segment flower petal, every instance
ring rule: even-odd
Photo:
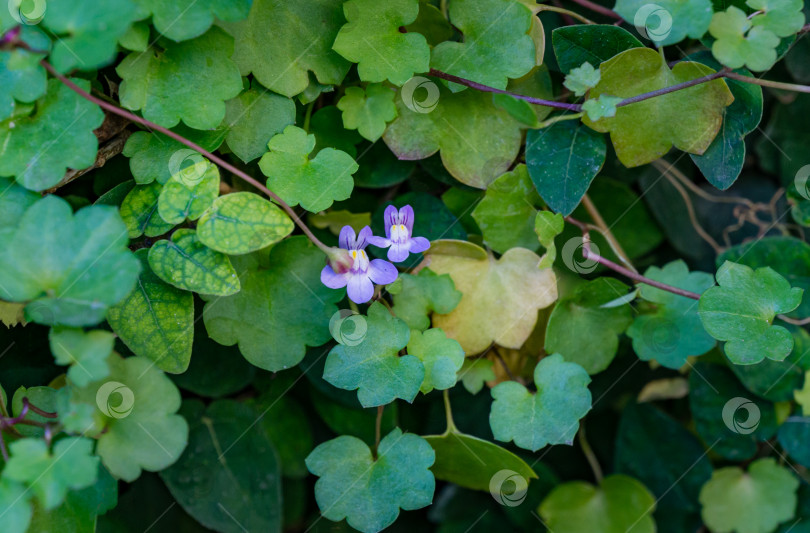
[[[355,232],[351,226],[345,225],[341,230],[339,236],[339,247],[345,249],[349,250],[354,249],[356,236]]]
[[[350,277],[350,273],[339,274],[335,272],[331,266],[327,265],[321,270],[321,282],[326,286],[333,289],[338,289],[346,286]]]
[[[360,250],[365,248],[369,243],[369,238],[373,236],[373,232],[369,226],[365,226],[360,230],[359,234],[355,243],[355,249]]]
[[[391,240],[383,237],[373,235],[367,238],[367,242],[370,244],[380,248],[388,248],[391,244]]]
[[[375,283],[379,285],[386,285],[395,281],[398,276],[398,272],[395,266],[387,261],[380,259],[375,259],[370,262],[368,273],[369,278]]]
[[[388,205],[384,212],[385,233],[386,237],[390,238],[391,232],[391,227],[397,224],[397,218],[398,212],[397,208],[393,205]]]
[[[423,252],[430,248],[430,243],[427,238],[421,237],[412,237],[410,240],[410,249],[409,247],[411,253],[418,253]]]
[[[408,234],[412,235],[413,230],[413,226],[415,217],[413,208],[409,205],[404,205],[399,211],[399,217],[400,223],[405,225],[408,230]]]
[[[401,243],[393,242],[388,250],[387,256],[390,261],[398,263],[403,261],[407,259],[409,254],[409,243],[407,240],[405,243]]]
[[[347,293],[350,299],[355,303],[360,304],[368,302],[372,297],[374,293],[374,288],[371,280],[368,274],[364,273],[359,273],[351,276],[348,282]]]

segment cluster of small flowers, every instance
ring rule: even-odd
[[[359,304],[368,302],[374,294],[374,284],[383,285],[389,284],[397,279],[398,271],[392,262],[401,262],[407,259],[410,253],[419,253],[427,250],[430,245],[426,237],[412,237],[414,218],[413,207],[407,205],[398,210],[392,205],[386,208],[384,215],[386,237],[374,236],[370,227],[366,226],[356,235],[354,230],[348,225],[342,228],[339,235],[339,247],[348,251],[352,259],[352,267],[344,273],[338,273],[329,265],[325,266],[321,273],[321,282],[328,287],[335,289],[347,287],[347,294],[352,301]],[[364,249],[369,244],[382,248],[388,248],[387,257],[391,262],[382,259],[370,260]]]

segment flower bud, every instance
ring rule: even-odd
[[[332,268],[335,273],[342,274],[351,270],[354,262],[348,251],[344,249],[335,247],[331,247],[327,253],[327,262]]]

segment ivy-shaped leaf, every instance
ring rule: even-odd
[[[542,257],[538,268],[546,268],[552,266],[556,259],[557,253],[554,238],[564,230],[564,221],[563,216],[559,213],[553,213],[549,211],[538,211],[534,224],[534,230],[541,245],[546,249],[546,253]]]
[[[183,373],[188,367],[192,349],[194,314],[193,297],[190,292],[182,291],[164,282],[149,267],[146,248],[135,252],[143,266],[136,288],[123,301],[109,310],[107,318],[113,330],[132,352],[153,361],[161,370],[174,373]]]
[[[719,11],[713,15],[709,29],[712,36],[716,39],[711,47],[714,57],[725,66],[735,69],[745,66],[754,71],[762,71],[767,70],[777,61],[777,54],[776,49],[781,39],[763,26],[754,27],[745,12],[732,5],[724,11]]]
[[[648,314],[639,314],[626,332],[633,340],[633,348],[641,360],[647,361],[654,360],[668,368],[677,369],[686,364],[688,356],[700,356],[715,347],[716,341],[703,328],[698,312],[698,307],[692,299],[659,289],[645,284],[640,284],[640,297],[655,304],[654,311]],[[713,285],[714,281],[710,274],[702,272],[689,272],[687,265],[680,259],[667,264],[663,268],[651,267],[643,274],[648,278],[682,289],[701,294]]]
[[[624,99],[606,94],[602,94],[597,98],[591,98],[582,103],[582,109],[590,121],[597,121],[603,118],[608,118],[616,116],[618,104]]]
[[[373,142],[380,138],[384,132],[387,124],[396,118],[397,112],[394,102],[395,92],[382,84],[369,84],[364,90],[359,87],[347,87],[344,96],[339,100],[337,107],[343,112],[343,124],[346,129],[356,130],[365,138]]]
[[[336,387],[348,390],[358,390],[358,399],[363,407],[371,407],[388,404],[398,398],[411,402],[419,391],[425,376],[425,369],[420,359],[412,355],[399,356],[398,352],[408,344],[410,331],[404,321],[392,316],[382,304],[375,302],[369,307],[366,322],[367,332],[360,343],[338,344],[327,355],[323,378]]]
[[[756,364],[765,358],[780,361],[789,355],[793,347],[793,338],[785,328],[771,324],[777,314],[790,312],[800,305],[803,292],[801,288],[792,288],[785,279],[768,266],[754,270],[747,266],[727,261],[717,271],[716,278],[718,285],[710,288],[703,293],[699,302],[698,313],[705,329],[713,337],[726,343],[724,347],[727,357],[736,364]]]
[[[176,0],[169,2],[158,0],[134,0],[140,9],[138,18],[145,18],[151,16],[152,23],[159,34],[175,41],[182,41],[196,37],[207,31],[216,19],[228,22],[233,22],[241,20],[247,17],[252,3],[251,0]]]
[[[648,163],[664,155],[673,146],[690,153],[703,154],[721,127],[724,109],[734,98],[723,80],[719,79],[618,108],[615,117],[593,121],[584,116],[583,123],[601,132],[609,132],[618,158],[628,168]],[[715,71],[699,63],[679,62],[671,71],[660,54],[650,48],[638,48],[623,52],[601,65],[602,80],[589,94],[592,99],[603,94],[626,98],[646,92],[660,89],[707,75]]]
[[[598,68],[595,69],[589,62],[585,62],[580,66],[572,69],[566,76],[564,82],[564,86],[573,92],[577,96],[582,96],[590,89],[596,86],[601,78],[601,74]]]
[[[0,197],[0,229],[15,226],[28,208],[39,200],[41,196],[18,185],[15,181],[4,178],[0,178],[0,189],[3,193]]]
[[[123,80],[120,87],[120,101],[122,106],[133,111],[141,111],[144,118],[168,128],[176,126],[181,120],[189,127],[202,130],[215,128],[222,122],[226,112],[225,101],[238,95],[243,87],[237,66],[231,59],[233,48],[233,39],[217,26],[193,40],[171,45],[162,52],[150,47],[146,52],[132,52],[116,67],[116,71]]]
[[[494,342],[504,347],[517,349],[521,347],[533,330],[537,320],[537,310],[547,307],[557,299],[556,276],[550,268],[538,269],[539,257],[528,249],[512,248],[496,260],[483,249],[467,241],[435,241],[426,254],[430,259],[430,269],[439,274],[449,274],[458,290],[463,294],[461,301],[450,314],[433,314],[433,326],[440,328],[460,343],[466,354],[471,355],[483,352]]]
[[[431,66],[447,73],[505,90],[509,78],[519,78],[525,75],[538,63],[536,59],[537,51],[532,35],[532,25],[536,24],[531,9],[524,3],[517,0],[457,0],[449,4],[450,21],[464,36],[463,42],[444,42],[435,47],[432,53]]]
[[[43,54],[36,54],[23,49],[15,49],[10,51],[0,51],[0,121],[12,116],[16,102],[26,103],[30,104],[34,102],[46,93],[47,87],[47,78],[45,70],[38,62],[43,58]]]
[[[358,73],[361,80],[372,82],[381,82],[387,79],[394,84],[400,86],[406,83],[414,74],[429,71],[430,49],[424,36],[418,32],[401,33],[399,28],[414,22],[420,9],[426,9],[418,0],[390,0],[382,4],[374,0],[350,0],[344,4],[343,9],[348,23],[341,28],[333,44],[333,49],[350,61],[358,64]]]
[[[227,141],[228,147],[244,162],[249,162],[259,157],[265,153],[267,144],[274,135],[282,132],[285,127],[295,122],[295,105],[292,100],[267,90],[254,81],[249,89],[242,92],[235,98],[226,102],[226,114],[225,121],[228,126]]]
[[[78,329],[58,328],[52,328],[49,334],[50,348],[58,365],[72,365],[66,374],[70,382],[80,387],[84,386],[93,381],[97,381],[109,376],[109,369],[107,365],[107,358],[113,350],[115,337],[112,333],[101,330],[95,330],[87,332]]]
[[[219,195],[220,177],[218,167],[210,163],[204,159],[200,163],[178,170],[163,187],[158,198],[158,216],[169,224],[179,224],[187,220],[196,220],[208,209]]]
[[[213,204],[198,220],[197,233],[199,240],[206,246],[216,251],[230,255],[240,255],[264,248],[282,239],[291,233],[294,226],[292,220],[280,208],[256,194],[248,192],[241,192],[219,196]]]
[[[443,314],[449,313],[458,305],[463,295],[456,290],[452,279],[448,274],[438,275],[428,268],[424,268],[416,275],[404,273],[400,275],[397,281],[389,286],[388,290],[393,299],[393,309],[396,316],[404,321],[409,328],[424,331],[430,327],[430,316],[432,312]]]
[[[711,0],[657,0],[653,5],[644,0],[617,0],[614,11],[620,15],[628,22],[640,28],[640,33],[659,47],[675,44],[680,42],[688,36],[693,39],[700,39],[706,32],[712,19],[713,7]]]
[[[144,235],[151,237],[162,235],[175,227],[161,218],[158,211],[159,199],[163,186],[158,182],[153,182],[147,185],[136,185],[125,197],[120,208],[120,214],[126,226],[129,238],[136,238]]]
[[[754,27],[761,27],[773,33],[778,37],[789,37],[800,31],[804,25],[806,20],[803,10],[804,3],[800,0],[746,0],[746,5],[758,12],[750,19]]]
[[[318,212],[329,208],[334,201],[348,199],[353,189],[352,175],[359,167],[352,157],[343,151],[330,148],[322,148],[312,160],[308,157],[315,147],[315,136],[298,127],[291,125],[285,128],[284,132],[273,137],[268,144],[269,152],[264,155],[259,162],[259,167],[267,177],[267,186],[290,205],[298,205],[312,212]]]
[[[407,345],[407,352],[421,360],[424,367],[425,376],[420,389],[425,395],[435,389],[442,390],[451,388],[457,383],[457,373],[462,367],[465,354],[458,342],[453,339],[447,337],[441,329],[434,328],[422,332],[418,330],[411,330],[410,338]]]
[[[465,389],[471,394],[476,394],[481,391],[486,381],[495,380],[496,376],[493,370],[494,363],[490,360],[482,357],[477,359],[465,359],[462,369],[459,372],[459,377]]]
[[[305,3],[297,2],[278,2],[274,0],[254,0],[248,18],[242,22],[222,24],[235,39],[235,47],[233,57],[243,76],[253,73],[254,77],[265,87],[290,98],[306,90],[310,82],[310,71],[319,83],[325,85],[341,83],[351,64],[331,49],[336,37],[344,21],[342,11],[343,2],[339,0],[312,0]]]
[[[149,264],[154,274],[166,282],[180,289],[205,294],[227,296],[238,292],[240,288],[239,278],[228,257],[205,246],[199,240],[194,229],[180,229],[172,234],[170,240],[160,240],[149,249],[148,258]]]
[[[16,177],[17,183],[31,190],[40,191],[56,185],[63,177],[67,168],[81,169],[91,166],[95,161],[98,142],[93,130],[101,125],[104,115],[99,107],[87,101],[57,80],[53,79],[48,82],[47,94],[38,104],[35,112],[29,116],[18,116],[0,123],[0,176]],[[82,89],[89,91],[90,83],[84,80],[72,80]]]
[[[10,533],[27,533],[30,524],[33,512],[29,499],[31,495],[28,489],[21,483],[19,483],[5,477],[0,478],[0,509],[3,509],[4,517],[4,527]]]
[[[357,438],[344,435],[319,445],[307,458],[306,463],[310,471],[319,478],[315,485],[315,497],[323,516],[330,520],[339,521],[346,518],[350,526],[364,533],[376,533],[393,524],[399,514],[399,510],[415,510],[431,505],[435,488],[435,478],[428,468],[434,463],[435,453],[428,443],[419,436],[402,432],[399,428],[395,428],[379,442],[376,460],[367,445]]]
[[[49,325],[90,326],[102,321],[109,307],[121,301],[133,288],[141,265],[127,248],[126,229],[116,210],[107,206],[90,206],[73,213],[67,201],[53,195],[40,199],[28,209],[15,227],[0,231],[0,298],[13,302],[26,302],[26,320]]]
[[[521,448],[536,451],[549,444],[571,444],[579,426],[579,421],[591,408],[591,394],[587,387],[590,382],[588,374],[582,367],[575,363],[566,362],[560,354],[552,354],[542,359],[535,368],[533,378],[538,391],[532,394],[522,385],[514,381],[502,382],[492,389],[493,402],[489,420],[495,439],[506,442],[512,441]]]
[[[330,339],[329,320],[337,311],[336,302],[343,298],[343,293],[329,289],[320,282],[320,272],[324,264],[324,254],[302,236],[295,236],[278,243],[269,252],[269,264],[260,268],[257,256],[246,256],[232,259],[241,279],[241,290],[232,296],[216,298],[203,296],[206,301],[203,316],[208,335],[216,341],[227,346],[238,344],[241,354],[252,364],[266,370],[277,371],[294,366],[303,359],[307,346],[320,346]]]

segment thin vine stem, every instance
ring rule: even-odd
[[[585,433],[584,421],[580,426],[578,434],[578,440],[581,448],[594,474],[597,484],[601,484],[603,479],[603,472],[594,452],[587,440]]]
[[[373,455],[375,460],[377,459],[378,455],[378,450],[381,439],[381,431],[382,421],[384,410],[384,405],[377,406],[377,412],[375,424],[375,443],[373,451]]]
[[[543,11],[553,12],[567,15],[584,23],[590,25],[595,25],[595,22],[575,12],[559,7],[544,4],[536,5],[536,9],[542,12]]]
[[[805,93],[810,93],[810,86],[780,82],[762,79],[741,75],[731,71],[729,71],[723,76],[727,78],[743,82],[781,90]]]
[[[597,229],[607,241],[610,246],[619,259],[631,270],[637,273],[637,269],[633,265],[628,256],[621,245],[610,230],[604,219],[596,206],[586,193],[582,199],[582,204],[592,219]]]

